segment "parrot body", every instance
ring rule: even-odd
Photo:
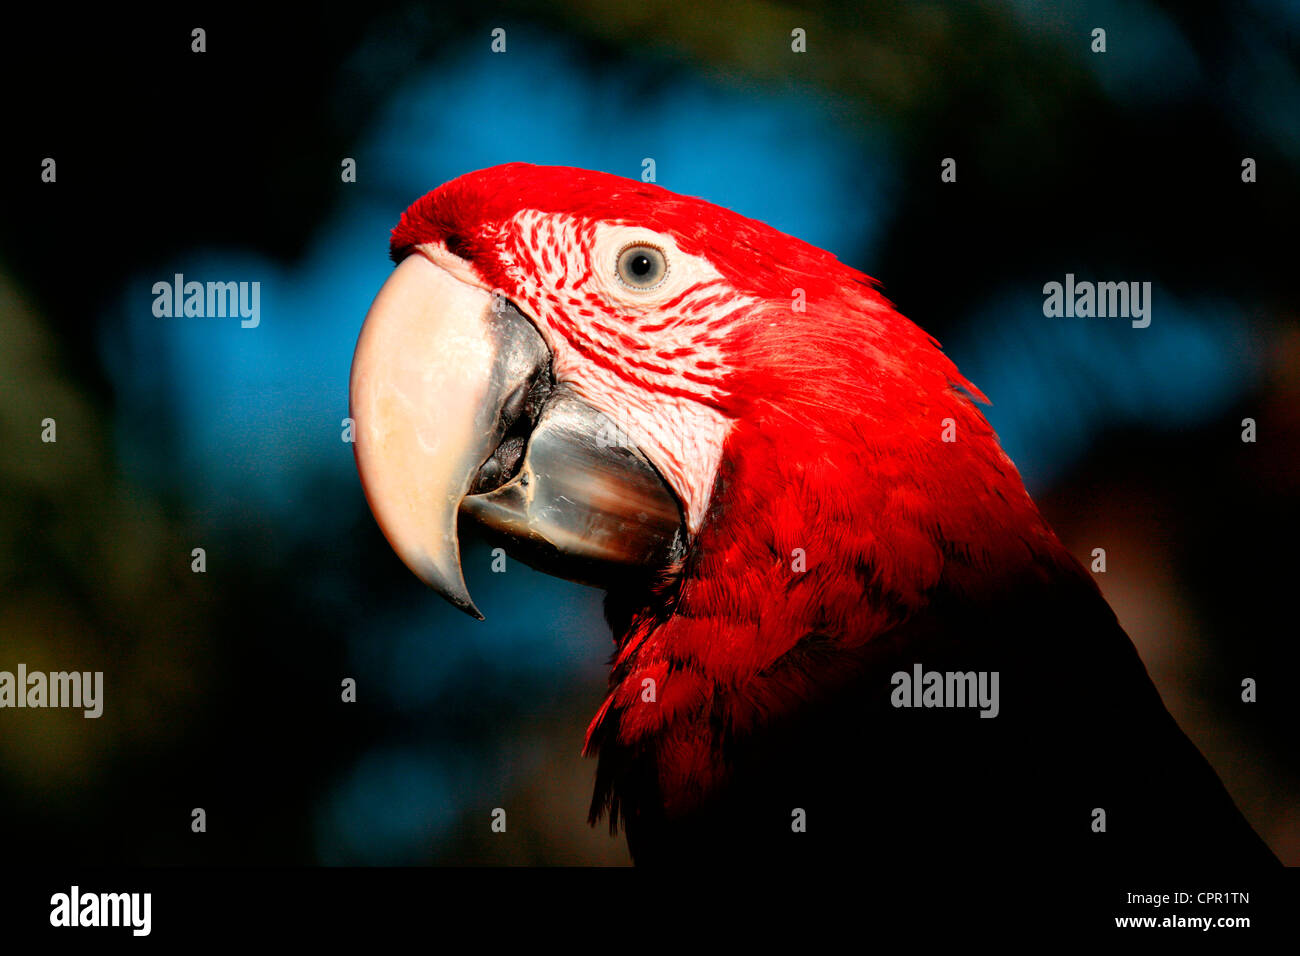
[[[1273,861],[1204,759],[1175,724],[1097,586],[1045,523],[976,403],[987,401],[922,330],[897,313],[868,278],[821,250],[727,210],[647,184],[582,170],[512,164],[462,176],[413,204],[392,234],[396,291],[380,292],[352,372],[358,462],[379,522],[413,571],[473,613],[454,553],[457,509],[526,544],[540,566],[566,558],[565,575],[603,584],[616,646],[608,695],[590,725],[585,750],[599,757],[591,816],[623,828],[637,863],[927,861],[961,864]],[[510,315],[469,319],[437,341],[480,343],[453,362],[428,349],[430,367],[485,362],[476,382],[491,380],[452,455],[408,441],[410,408],[440,400],[410,384],[394,402],[383,361],[406,362],[406,344],[382,345],[386,329],[429,329],[394,304],[435,298],[510,304]],[[970,707],[898,707],[896,677],[917,669],[997,680],[996,717]],[[599,423],[614,422],[629,445],[621,459],[588,437]],[[541,534],[542,500],[572,505],[585,488],[582,507]],[[429,528],[409,515],[444,499],[452,509]],[[434,485],[409,487],[411,472],[443,474]],[[390,480],[395,456],[408,477]]]

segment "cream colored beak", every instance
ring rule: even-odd
[[[527,321],[506,312],[490,293],[461,281],[419,254],[406,257],[381,288],[365,319],[354,357],[350,382],[351,414],[356,424],[355,454],[365,494],[380,527],[397,554],[415,574],[457,606],[481,618],[468,593],[460,564],[457,531],[458,509],[480,467],[492,453],[504,432],[500,412],[508,397],[526,385],[549,355],[540,337]]]

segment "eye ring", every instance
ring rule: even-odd
[[[615,268],[616,275],[621,284],[635,292],[649,292],[661,286],[669,274],[669,265],[666,255],[660,247],[651,243],[638,241],[627,244],[620,250],[616,259]]]

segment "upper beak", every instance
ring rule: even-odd
[[[506,536],[507,550],[547,571],[590,583],[607,583],[620,569],[667,564],[680,555],[685,539],[678,501],[643,455],[624,441],[611,421],[553,381],[549,351],[535,327],[506,300],[461,280],[420,254],[406,257],[380,290],[364,322],[353,361],[350,391],[357,463],[368,502],[389,543],[413,572],[454,604],[481,619],[465,584],[459,553],[457,518],[464,511]]]

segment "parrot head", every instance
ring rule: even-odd
[[[515,555],[552,573],[600,585],[629,570],[679,568],[710,518],[727,454],[787,455],[801,469],[816,455],[854,480],[853,461],[843,461],[844,442],[873,442],[882,453],[924,417],[950,405],[957,418],[987,432],[970,414],[969,395],[983,400],[927,335],[895,312],[869,279],[822,250],[721,207],[645,183],[581,169],[511,164],[464,175],[423,196],[404,213],[389,244],[397,268],[376,297],[360,334],[351,376],[351,410],[358,427],[354,450],[368,501],[392,547],[419,577],[453,603],[478,617],[460,567],[457,523],[466,514],[502,534]],[[734,445],[739,426],[763,426],[785,449]]]

